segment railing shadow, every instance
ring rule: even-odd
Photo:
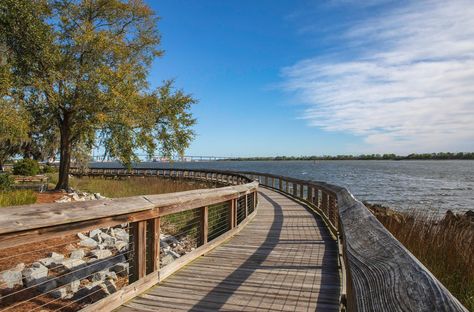
[[[259,191],[259,195],[260,195],[270,202],[274,210],[274,217],[269,231],[264,241],[256,251],[241,265],[216,286],[205,296],[190,309],[190,311],[200,311],[204,309],[209,309],[211,299],[215,300],[216,294],[219,290],[225,284],[228,290],[226,293],[219,292],[219,303],[215,302],[212,305],[212,309],[219,310],[239,287],[252,275],[253,271],[245,268],[250,266],[253,267],[261,265],[279,242],[279,236],[281,232],[283,223],[283,214],[282,207],[276,202],[266,195]],[[231,280],[236,282],[231,284],[226,283],[226,280]]]
[[[321,264],[315,265],[304,265],[292,263],[280,265],[263,264],[278,244],[298,244],[299,240],[291,241],[280,240],[280,236],[283,228],[284,219],[282,206],[264,193],[259,194],[272,205],[274,210],[274,215],[271,226],[264,241],[254,252],[250,257],[217,285],[195,304],[190,311],[199,311],[206,309],[220,310],[245,281],[254,273],[256,269],[275,270],[284,270],[288,272],[292,270],[321,270],[321,276],[320,285],[316,285],[319,293],[316,302],[316,306],[325,307],[324,310],[331,310],[339,296],[339,280],[337,268],[337,248],[330,248],[336,244],[325,227],[321,218],[311,210],[307,210],[315,216],[316,223],[313,228],[320,230],[314,234],[321,236],[321,241],[310,241],[306,239],[304,243],[318,244],[325,245]],[[247,304],[253,299],[249,297],[247,303],[242,301],[242,304]],[[225,293],[220,289],[226,288]],[[249,271],[249,267],[254,269]],[[265,287],[264,283],[260,286]]]

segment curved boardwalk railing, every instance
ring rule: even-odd
[[[339,241],[341,252],[341,264],[343,271],[345,284],[341,292],[347,294],[341,298],[346,304],[348,311],[468,311],[403,245],[390,234],[368,209],[345,188],[325,183],[295,179],[276,175],[251,172],[239,172],[263,185],[290,195],[302,201],[315,210],[322,216],[331,231]]]
[[[41,204],[0,208],[0,311],[73,311],[83,308],[88,311],[111,310],[162,280],[197,257],[213,248],[239,231],[256,214],[258,183],[236,173],[209,171],[172,170],[129,172],[108,169],[100,171],[102,175],[147,175],[151,174],[200,180],[227,185],[222,187],[166,194],[66,203]],[[97,174],[95,169],[84,172],[73,168],[72,174]]]
[[[51,239],[56,246],[66,243],[55,239],[75,236],[77,232],[87,233],[78,244],[94,243],[90,240],[101,235],[99,247],[75,263],[71,254],[67,259],[54,261],[53,256],[39,261],[55,274],[39,274],[39,264],[23,275],[22,289],[9,280],[11,288],[0,303],[0,311],[71,310],[82,308],[77,302],[90,304],[83,310],[110,310],[157,283],[197,257],[208,251],[239,231],[256,213],[258,183],[291,196],[319,213],[340,245],[340,264],[344,282],[341,301],[348,311],[467,311],[431,273],[399,242],[385,229],[360,201],[356,200],[347,189],[321,182],[307,181],[274,175],[251,172],[234,173],[225,171],[145,168],[129,170],[118,168],[73,170],[74,175],[105,176],[157,176],[203,180],[232,186],[159,195],[139,196],[119,199],[59,204],[47,204],[2,208],[0,212],[0,269],[5,269],[2,260],[33,252],[29,249],[41,248],[41,242]],[[113,278],[100,276],[103,271],[113,271],[119,276],[111,287],[121,289],[107,292]],[[129,247],[121,249],[116,246],[120,241],[117,234],[125,231]],[[25,299],[18,295],[24,290],[33,291],[28,293],[34,299]],[[107,250],[107,243],[114,234],[115,245]],[[87,291],[77,291],[71,297],[71,289],[76,286]],[[99,228],[104,229],[99,233],[93,231]],[[80,285],[72,285],[79,279]],[[34,307],[28,306],[34,300]]]

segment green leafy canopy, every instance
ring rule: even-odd
[[[33,121],[33,137],[43,145],[49,144],[49,150],[59,149],[61,157],[60,171],[68,170],[70,156],[88,153],[97,144],[105,148],[108,155],[116,157],[128,166],[136,159],[137,150],[144,150],[151,154],[158,149],[166,156],[176,153],[182,154],[193,138],[192,126],[196,123],[189,110],[196,101],[192,96],[173,88],[173,81],[166,81],[155,90],[150,90],[147,79],[153,59],[163,54],[159,48],[160,36],[157,27],[158,18],[152,10],[140,0],[121,1],[117,0],[58,0],[54,1],[40,0],[2,0],[0,4],[0,45],[3,49],[2,58],[14,80],[8,92],[22,99],[22,105]]]

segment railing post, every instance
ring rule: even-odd
[[[293,187],[292,192],[293,196],[297,197],[297,184],[295,183],[293,183]]]
[[[319,189],[315,188],[317,189],[314,189],[314,193],[313,204],[315,204],[319,209],[320,204],[319,206]]]
[[[268,186],[268,178],[269,177],[265,176],[264,183],[264,185]]]
[[[236,206],[235,199],[231,199],[233,200],[230,200],[230,206],[229,215],[230,213],[229,222],[229,228],[232,229],[235,227],[235,208]]]
[[[248,205],[248,194],[246,194],[245,197],[245,217],[246,219],[249,213],[248,212],[249,209],[247,208],[249,208]]]
[[[146,221],[139,221],[137,222],[130,223],[130,233],[132,237],[133,247],[133,254],[131,266],[132,267],[131,271],[130,282],[133,282],[139,279],[144,277],[146,274]]]
[[[208,235],[208,206],[205,206],[201,208],[201,209],[200,236],[200,245],[203,245],[207,243]]]
[[[303,199],[304,199],[304,185],[302,184],[300,184],[300,198]]]
[[[289,193],[289,182],[287,181],[285,181],[285,187],[286,191],[285,191],[288,195]]]
[[[257,207],[258,195],[257,191],[254,191],[253,193],[254,199],[253,203],[254,207],[253,206],[254,212]]]
[[[278,189],[282,191],[283,189],[282,179],[281,178],[277,179],[279,180],[278,185],[279,183]]]
[[[147,247],[150,251],[148,254],[149,258],[147,260],[147,275],[160,269],[160,217],[159,217],[148,220],[147,227],[149,227],[147,241]]]

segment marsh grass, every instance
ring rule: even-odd
[[[37,196],[35,192],[31,190],[11,190],[9,191],[0,191],[0,207],[12,206],[17,205],[21,205],[32,204],[36,202]]]
[[[440,219],[438,215],[429,215],[418,212],[382,214],[374,213],[383,224],[416,258],[422,262],[453,295],[470,311],[474,311],[474,217],[467,215],[458,215],[448,212],[444,218]]]
[[[188,180],[170,179],[155,177],[135,177],[116,179],[108,179],[83,177],[81,178],[71,178],[70,183],[71,187],[78,190],[93,193],[99,193],[104,196],[114,198],[141,195],[160,194],[185,191],[206,188],[215,187],[215,185],[213,184]]]

